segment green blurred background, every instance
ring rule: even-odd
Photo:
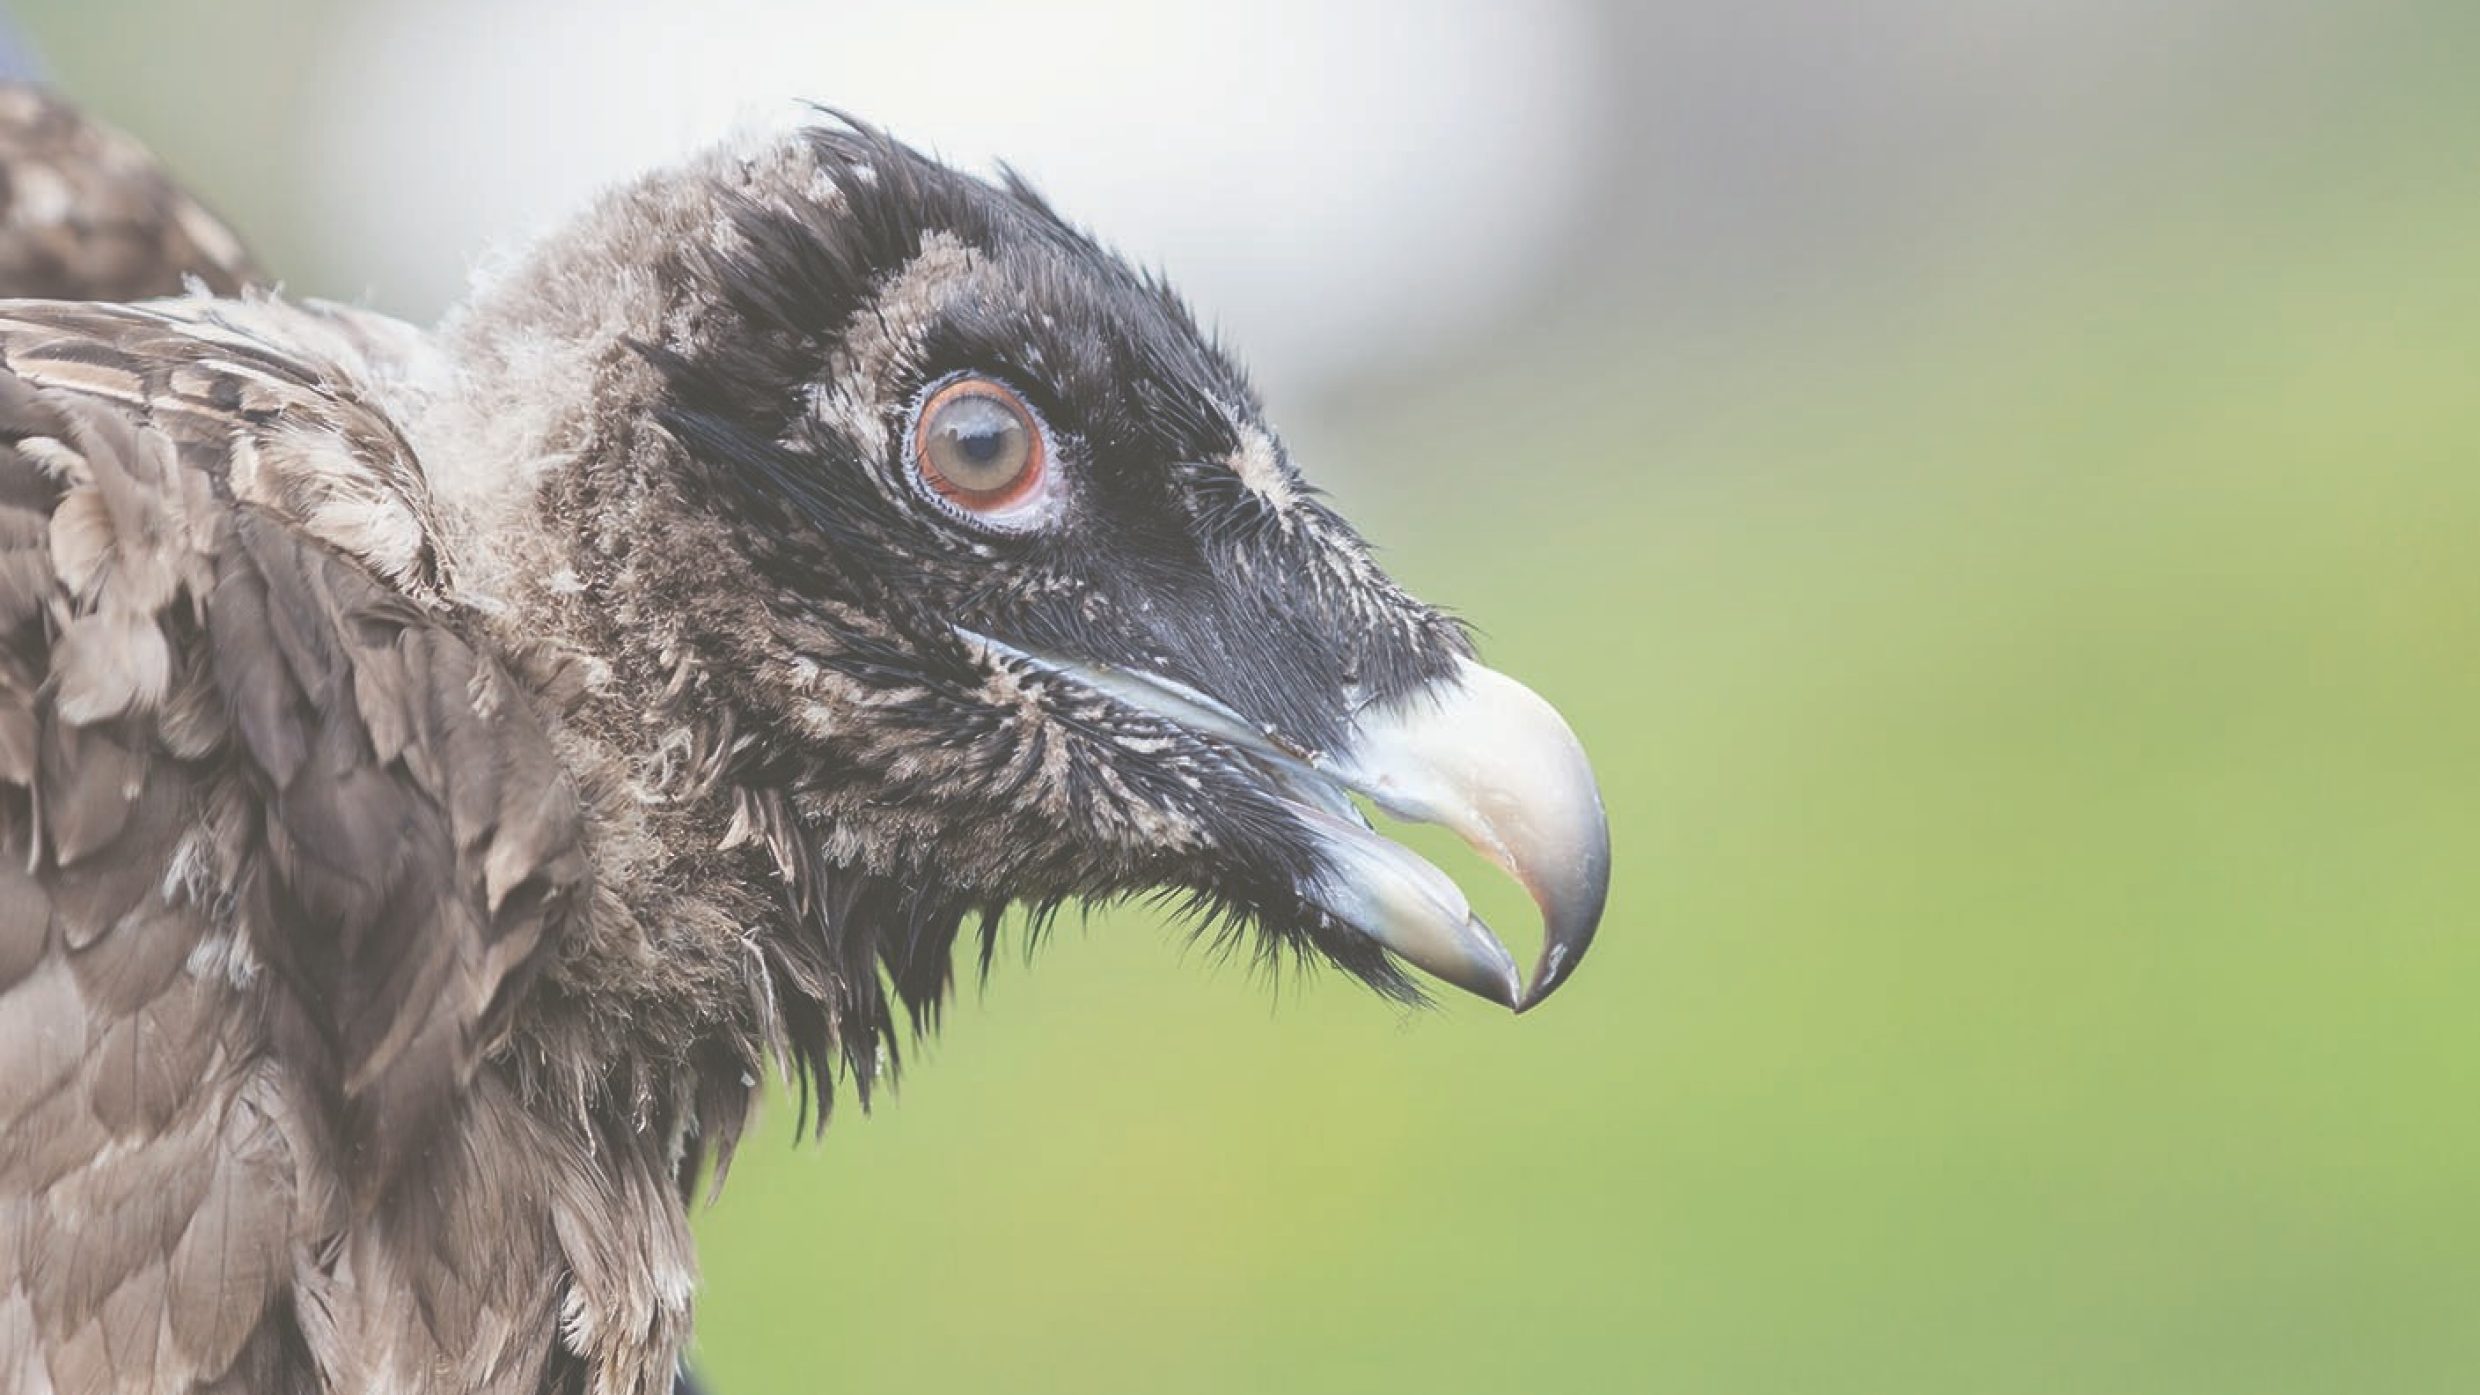
[[[1527,308],[1416,372],[1374,371],[1296,403],[1294,438],[1411,585],[1477,621],[1490,658],[1559,701],[1598,758],[1620,855],[1612,910],[1592,964],[1550,1008],[1520,1021],[1462,1002],[1407,1015],[1330,979],[1271,985],[1130,913],[1065,928],[1030,967],[1009,961],[910,1059],[900,1094],[796,1147],[781,1108],[703,1222],[702,1363],[722,1395],[900,1388],[927,1391],[2467,1392],[2480,1385],[2480,141],[2480,16],[2463,0],[2342,7],[2195,5],[2181,48],[2128,43],[2028,95],[2043,119],[2008,125],[1967,104],[1904,136],[1963,152],[1852,231],[1837,184],[1696,221],[1664,201],[1664,158],[1708,135],[1629,63],[1664,53],[1667,9],[1602,9],[1620,63],[1610,197],[1578,222]],[[292,5],[20,7],[63,81],[167,150],[323,290],[353,285],[350,251],[286,242],[286,188],[242,135],[281,119]],[[2141,5],[2054,6],[2063,33],[2156,23]],[[1932,36],[2043,6],[1920,6]],[[1523,901],[1476,869],[1467,880],[1494,924],[1526,925]],[[1847,23],[1826,6],[1775,5],[1785,34]],[[1867,75],[1879,53],[1822,46],[1818,71]],[[225,99],[213,66],[275,74]],[[1796,125],[1747,158],[1794,160]],[[1820,235],[1764,240],[1776,212]],[[1969,50],[1930,66],[1977,82]],[[130,57],[151,21],[181,34]]]

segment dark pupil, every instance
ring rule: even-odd
[[[966,458],[977,464],[987,465],[996,459],[1005,445],[1005,424],[973,423],[959,429],[956,435],[958,447]]]
[[[954,482],[970,488],[996,487],[1021,468],[1025,451],[1022,422],[1006,406],[984,397],[964,397],[942,408],[935,430],[934,458]]]

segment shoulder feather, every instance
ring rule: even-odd
[[[532,698],[472,639],[442,586],[418,465],[400,434],[337,366],[238,331],[127,307],[0,306],[0,1061],[0,1387],[171,1392],[274,1368],[284,1336],[266,1325],[321,1236],[342,1236],[428,1167],[475,1086],[480,1064],[589,891],[590,870],[577,801]]]
[[[257,266],[230,227],[178,184],[147,150],[125,134],[91,119],[57,96],[33,84],[0,83],[0,295],[75,300],[133,300],[178,294],[191,279],[217,294],[233,294],[261,279]]]

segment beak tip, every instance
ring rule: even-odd
[[[1516,1015],[1524,1015],[1540,1005],[1568,980],[1569,974],[1565,968],[1546,957],[1544,965],[1537,970],[1534,982],[1518,999],[1510,1004]]]
[[[1418,945],[1390,946],[1394,953],[1434,980],[1512,1011],[1520,1011],[1524,996],[1524,976],[1513,957],[1478,916],[1470,916],[1455,943],[1445,952],[1407,953]]]
[[[1441,976],[1456,986],[1508,1009],[1519,1010],[1523,994],[1522,975],[1514,959],[1478,917],[1468,919],[1464,945],[1466,960],[1463,973]],[[1439,966],[1427,966],[1436,972]]]
[[[1602,909],[1610,903],[1610,834],[1602,823],[1602,835],[1588,855],[1577,860],[1577,875],[1565,888],[1565,894],[1543,895],[1543,958],[1533,966],[1533,983],[1514,1007],[1519,1016],[1541,1006],[1585,961],[1585,952],[1602,926]]]

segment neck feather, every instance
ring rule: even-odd
[[[796,188],[815,173],[799,140],[750,151],[726,150],[608,196],[585,216],[482,284],[439,332],[444,367],[408,406],[409,436],[433,483],[457,592],[508,665],[558,712],[554,735],[589,807],[599,884],[595,906],[538,989],[544,1002],[508,1055],[511,1068],[546,1097],[629,1104],[642,1118],[726,1151],[769,1058],[795,1076],[823,1115],[833,1077],[845,1075],[863,1095],[897,1045],[900,1000],[918,1027],[936,1012],[960,924],[985,908],[828,855],[832,832],[804,809],[805,769],[751,719],[734,650],[714,637],[745,631],[748,588],[726,573],[738,556],[666,488],[677,448],[653,420],[662,383],[637,346],[693,344],[725,311],[690,291],[684,252],[729,233],[725,199],[759,188]]]

